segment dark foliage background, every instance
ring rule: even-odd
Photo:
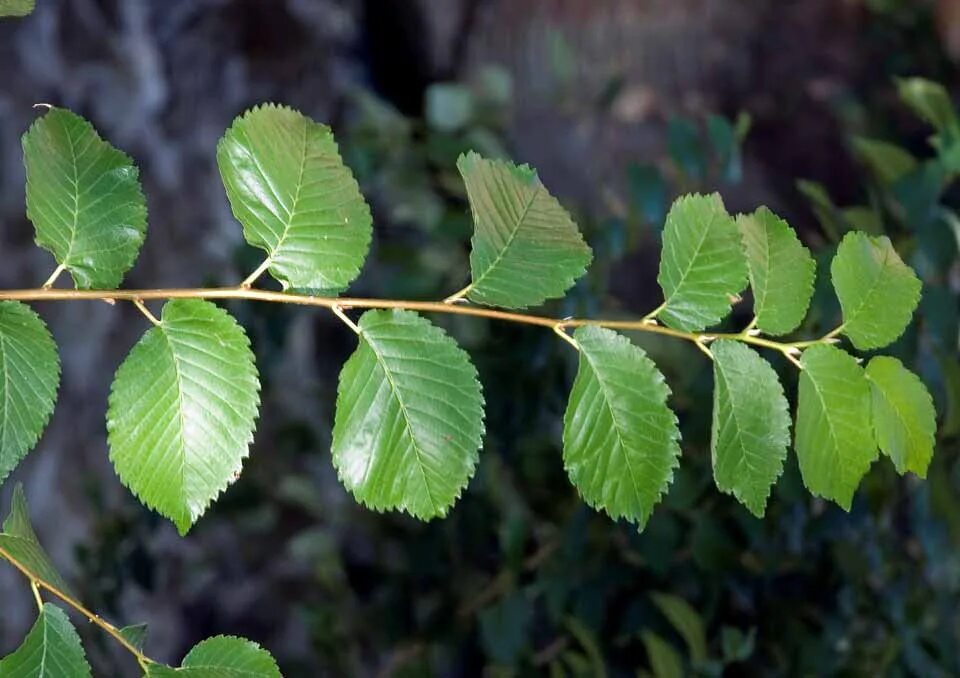
[[[685,190],[721,190],[731,211],[767,203],[800,230],[804,240],[827,262],[837,235],[851,225],[888,232],[926,281],[917,326],[894,347],[935,392],[942,437],[927,481],[898,477],[883,459],[868,474],[850,513],[808,497],[792,458],[762,522],[712,487],[709,453],[711,376],[703,357],[688,346],[637,336],[668,376],[684,434],[683,461],[668,496],[642,534],[585,508],[564,476],[559,449],[561,419],[574,367],[569,350],[548,333],[462,318],[438,318],[474,357],[486,388],[488,432],[477,476],[448,519],[427,524],[362,509],[339,486],[328,455],[338,369],[353,348],[350,334],[324,313],[251,304],[231,306],[253,338],[264,384],[261,423],[244,475],[185,539],[138,504],[114,477],[107,458],[103,418],[112,371],[145,327],[132,308],[80,303],[41,306],[61,347],[64,373],[57,412],[38,448],[14,474],[26,487],[41,538],[89,606],[119,623],[150,622],[149,655],[175,663],[200,638],[219,633],[243,634],[272,650],[286,676],[671,675],[952,675],[960,673],[960,373],[957,325],[960,272],[952,148],[933,154],[926,129],[898,100],[892,76],[924,75],[956,91],[960,36],[960,2],[915,0],[608,0],[40,0],[34,16],[0,25],[0,286],[35,287],[54,268],[50,256],[34,247],[24,208],[19,140],[42,101],[74,108],[140,163],[151,214],[147,245],[125,284],[137,287],[230,285],[259,262],[230,215],[214,162],[215,143],[237,113],[264,99],[284,102],[331,124],[375,211],[375,243],[356,294],[434,299],[462,287],[470,225],[453,161],[467,147],[528,162],[575,213],[597,256],[592,272],[551,314],[644,313],[657,303],[658,230],[669,198]],[[0,568],[0,654],[15,647],[33,619],[29,589],[10,568]],[[856,134],[887,138],[927,161],[892,184],[849,141]],[[132,662],[87,624],[83,627],[88,654],[101,675],[132,675]],[[837,323],[825,280],[804,332],[825,331]],[[750,318],[747,299],[732,322],[739,327]],[[790,393],[796,375],[778,363]],[[12,481],[0,493],[5,508]]]

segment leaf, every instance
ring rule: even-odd
[[[70,589],[55,568],[37,538],[29,519],[28,508],[22,485],[18,483],[14,488],[10,511],[2,527],[0,535],[0,556],[19,566],[31,579],[43,581],[62,592],[72,596]]]
[[[251,441],[259,404],[259,380],[246,333],[227,312],[206,301],[182,299],[169,301],[163,308],[161,324],[147,331],[117,370],[109,400],[107,423],[110,457],[122,482],[146,505],[172,520],[184,535],[215,498],[238,478]]]
[[[128,642],[142,652],[148,632],[148,625],[143,623],[123,627],[119,631],[120,635]]]
[[[655,605],[682,637],[687,645],[692,661],[696,663],[707,661],[708,655],[706,635],[702,619],[695,609],[688,604],[685,600],[677,596],[665,593],[652,593],[651,597]]]
[[[663,250],[658,279],[666,300],[657,317],[669,326],[686,331],[699,331],[718,322],[729,313],[732,298],[745,288],[747,280],[747,268],[736,223],[727,213],[718,194],[706,196],[693,194],[678,198],[668,213],[663,235]]]
[[[0,661],[0,675],[21,678],[83,678],[91,676],[91,671],[78,635],[64,611],[54,605],[47,603],[43,607],[35,623],[19,648]]]
[[[32,13],[35,8],[35,0],[0,0],[0,17],[23,17]]]
[[[372,233],[371,213],[349,168],[344,165],[330,129],[287,107],[266,104],[247,111],[236,119],[218,144],[217,161],[233,214],[241,224],[248,243],[267,252],[268,271],[285,288],[337,290],[346,288],[359,274],[368,250]]]
[[[51,252],[58,263],[70,272],[78,289],[115,289],[134,262],[145,237],[147,212],[137,170],[130,157],[103,140],[89,122],[65,109],[53,108],[31,126],[22,141],[27,180],[26,191],[27,216],[35,226],[37,244]]]
[[[911,471],[924,479],[933,454],[936,430],[936,413],[931,396],[918,376],[906,369],[900,361],[895,358],[884,356],[874,356],[866,368],[866,376],[870,383],[873,407],[872,414],[873,427],[880,450],[892,459],[897,470],[901,474]]]
[[[458,158],[457,166],[465,182],[475,226],[470,259],[472,278],[466,297],[477,303],[513,308],[541,305],[545,300],[562,296],[585,271],[593,256],[569,215],[541,183],[535,171],[526,165],[518,166],[505,161],[484,159],[476,153],[470,152]]]
[[[936,129],[941,131],[957,124],[957,117],[948,91],[939,83],[916,77],[911,78],[899,78],[895,80],[900,98],[915,114]]]
[[[799,192],[804,195],[819,224],[829,239],[834,242],[840,239],[840,235],[849,229],[840,210],[833,202],[826,189],[821,183],[801,179],[796,181],[796,186]]]
[[[720,340],[711,345],[714,362],[714,377],[715,381],[711,449],[715,481],[719,490],[732,494],[757,517],[763,517],[771,488],[782,472],[789,442],[790,420],[787,401],[776,373],[769,364],[754,351],[738,341]]]
[[[684,677],[683,661],[680,655],[673,646],[658,635],[650,631],[645,631],[640,635],[647,653],[653,675],[657,678],[680,678]]]
[[[671,480],[680,454],[677,419],[666,403],[671,392],[657,368],[641,349],[613,331],[588,325],[577,330],[574,335],[580,349],[579,369],[573,385],[564,419],[563,454],[565,467],[572,482],[588,505],[603,510],[615,519],[624,518],[643,527]]]
[[[802,245],[793,229],[782,219],[765,207],[760,207],[751,215],[739,215],[737,221],[747,259],[749,277],[754,296],[754,311],[759,329],[770,335],[783,335],[795,330],[804,319],[812,296],[816,267],[810,252]]]
[[[843,332],[857,348],[863,350],[883,347],[896,340],[908,325],[920,298],[921,283],[911,268],[902,261],[887,236],[871,237],[859,232],[850,232],[842,239],[831,265],[831,276],[843,313]]]
[[[870,389],[863,370],[850,355],[831,345],[819,344],[805,350],[801,358],[802,369],[800,373],[795,445],[804,484],[811,493],[835,501],[848,512],[857,486],[877,456],[877,448],[872,434]]]
[[[333,462],[344,485],[364,504],[376,510],[401,509],[423,520],[445,515],[474,473],[483,434],[483,397],[475,369],[466,353],[444,332],[413,312],[370,310],[359,319],[359,346],[343,367],[339,382],[332,448]]]
[[[28,306],[14,301],[0,302],[0,481],[1,483],[35,445],[44,429],[54,409],[60,377],[60,363],[56,345],[45,324]]]
[[[281,674],[273,657],[256,643],[239,637],[221,635],[206,639],[193,647],[183,660],[180,668],[176,669],[158,664],[148,664],[146,671],[146,678],[281,678]]]
[[[895,144],[879,140],[856,136],[851,139],[852,148],[859,159],[876,177],[881,184],[888,186],[916,169],[918,165],[916,158],[906,150]]]

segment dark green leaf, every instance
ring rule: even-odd
[[[80,639],[65,613],[57,606],[50,604],[44,604],[36,622],[18,649],[0,661],[0,676],[12,678],[88,678],[92,675]]]

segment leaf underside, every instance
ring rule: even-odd
[[[715,482],[720,490],[732,494],[757,517],[763,516],[771,488],[782,472],[789,442],[790,420],[787,401],[776,373],[770,365],[754,351],[738,341],[720,340],[710,345],[714,359],[714,403],[711,444],[711,450]]]
[[[898,359],[886,356],[874,356],[866,368],[866,375],[871,387],[873,411],[872,417],[874,429],[880,450],[891,458],[898,472],[902,474],[911,471],[924,478],[933,455],[936,430],[936,411],[930,394],[919,377],[905,368]]]
[[[43,321],[26,305],[13,301],[0,302],[0,484],[37,442],[53,411],[59,384],[60,370],[59,358],[56,345]]]
[[[643,526],[672,479],[680,453],[677,419],[667,405],[670,390],[657,368],[641,349],[611,330],[591,326],[578,329],[574,335],[580,349],[579,369],[573,385],[564,419],[563,442],[564,463],[572,482],[588,505],[602,509],[615,519],[623,518]]]
[[[787,223],[765,207],[761,207],[751,215],[739,215],[737,222],[742,238],[748,266],[750,284],[754,294],[754,311],[759,329],[770,335],[783,335],[795,330],[803,320],[812,297],[815,274],[815,263],[809,251],[801,244],[794,231]]]
[[[467,295],[470,300],[478,303],[509,308],[521,308],[540,305],[547,299],[561,297],[585,272],[592,259],[592,253],[569,215],[555,198],[548,193],[532,169],[499,160],[488,160],[471,151],[460,157],[457,164],[466,186],[475,225],[470,260],[472,279]]]
[[[467,354],[444,332],[413,312],[370,310],[360,318],[359,345],[342,369],[339,382],[332,450],[333,461],[344,484],[362,503],[377,510],[402,509],[423,520],[445,515],[474,473],[483,434],[483,398],[476,371]]]
[[[0,676],[15,678],[89,678],[91,674],[79,636],[67,617],[66,613],[57,606],[47,603],[43,607],[35,623],[18,649],[0,661]]]
[[[27,215],[36,228],[36,243],[53,254],[57,262],[67,268],[79,289],[115,289],[134,262],[145,237],[147,212],[135,165],[129,157],[103,140],[86,120],[65,109],[53,108],[31,126],[22,141],[27,180],[26,193]]]
[[[796,424],[795,447],[804,484],[811,493],[834,501],[846,510],[850,509],[854,492],[878,454],[871,427],[871,393],[864,371],[850,355],[832,345],[816,345],[805,350],[801,358],[802,369],[800,374]]]
[[[259,380],[246,333],[227,312],[211,303],[199,300],[172,300],[163,307],[162,324],[149,330],[133,348],[116,373],[109,400],[107,423],[110,457],[123,483],[147,505],[172,520],[184,535],[215,498],[238,478],[243,460],[247,455],[259,407]]]
[[[920,297],[921,283],[911,268],[902,261],[887,236],[871,237],[861,232],[851,231],[842,239],[831,266],[831,275],[843,314],[843,332],[858,349],[865,350],[884,347],[898,338],[909,324]]]
[[[281,678],[281,674],[273,657],[256,643],[242,638],[231,636],[216,636],[202,641],[191,649],[177,669],[157,664],[147,665],[146,678]]]
[[[729,313],[733,297],[743,291],[747,282],[747,267],[736,223],[727,213],[718,194],[706,195],[689,195],[678,198],[668,212],[663,234],[663,248],[658,281],[666,299],[657,317],[670,327],[686,331],[699,331],[717,323]]]
[[[236,120],[217,146],[217,161],[232,211],[242,225],[246,242],[267,252],[270,273],[287,289],[337,291],[345,289],[359,274],[371,242],[372,216],[353,175],[342,160],[330,129],[289,108],[267,104],[250,110]]]

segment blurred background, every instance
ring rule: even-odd
[[[586,508],[565,476],[560,455],[561,419],[576,366],[571,351],[548,332],[458,317],[437,318],[473,356],[486,390],[488,430],[477,474],[448,519],[424,523],[359,507],[338,483],[329,454],[337,374],[355,344],[350,332],[324,311],[251,304],[228,305],[252,337],[264,386],[259,430],[243,475],[184,540],[122,487],[108,462],[103,412],[113,371],[147,325],[133,307],[92,303],[39,305],[60,346],[64,371],[57,410],[40,444],[0,490],[4,513],[14,480],[24,482],[39,536],[83,601],[117,624],[148,622],[147,654],[174,664],[198,640],[213,634],[242,634],[271,650],[286,676],[959,675],[960,667],[960,372],[958,338],[960,127],[935,130],[899,97],[895,76],[924,76],[958,92],[959,0],[40,0],[33,16],[0,24],[0,286],[38,287],[54,267],[25,217],[20,137],[36,115],[31,104],[46,101],[81,113],[140,165],[151,217],[145,247],[124,285],[146,287],[235,284],[261,261],[230,214],[215,164],[215,144],[235,116],[258,101],[282,101],[331,126],[375,213],[374,247],[354,294],[439,299],[465,284],[471,225],[454,159],[466,148],[528,162],[577,218],[597,260],[566,300],[543,309],[552,315],[641,315],[658,304],[659,234],[669,202],[683,192],[720,190],[731,213],[767,204],[796,227],[825,270],[836,242],[849,227],[888,234],[925,282],[924,297],[915,325],[892,349],[933,391],[940,418],[938,449],[927,480],[898,477],[887,459],[874,464],[848,513],[808,496],[792,455],[762,521],[713,488],[709,454],[712,378],[705,358],[688,345],[647,335],[634,337],[667,374],[684,436],[682,464],[665,500],[642,533]],[[36,613],[27,584],[9,567],[0,567],[0,655],[16,647]],[[136,665],[106,637],[85,623],[79,629],[98,675],[134,676]],[[833,328],[839,319],[827,278],[820,280],[803,336]],[[749,299],[738,305],[730,326],[740,328],[751,318]],[[769,355],[794,394],[796,371]]]

